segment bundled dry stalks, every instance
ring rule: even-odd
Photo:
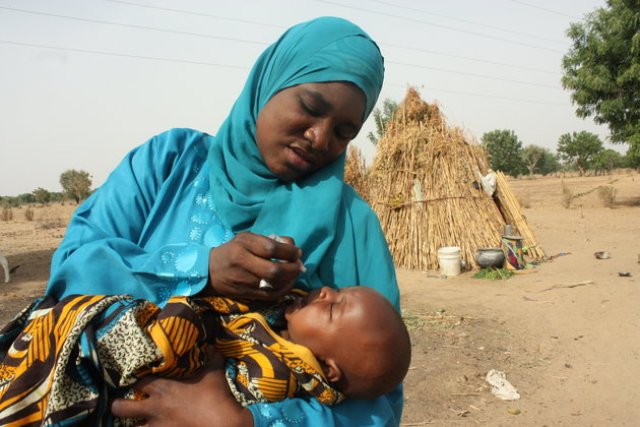
[[[514,225],[516,230],[517,234],[524,238],[523,245],[527,247],[527,254],[530,258],[539,259],[543,259],[545,255],[544,251],[529,228],[525,218],[521,211],[520,204],[508,185],[507,179],[502,172],[497,172],[497,187],[495,196],[496,202],[501,212],[507,223]]]
[[[397,266],[411,269],[432,270],[438,268],[437,249],[446,246],[460,246],[462,259],[470,266],[476,267],[475,254],[477,249],[485,247],[499,247],[505,222],[493,198],[484,193],[477,183],[476,172],[487,174],[487,159],[485,150],[474,142],[469,142],[460,129],[448,126],[438,107],[424,102],[415,89],[410,88],[387,132],[378,143],[376,156],[369,175],[370,189],[370,202],[378,215]]]
[[[350,146],[346,157],[344,181],[353,187],[360,196],[369,203],[371,203],[370,196],[370,190],[368,182],[368,173],[365,160],[360,150],[354,146]]]

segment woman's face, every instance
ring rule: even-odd
[[[366,100],[361,90],[351,83],[341,82],[330,82],[326,83],[306,83],[284,89],[273,96],[259,113],[256,125],[256,133],[257,145],[266,165],[276,177],[284,181],[294,181],[312,174],[337,159],[346,149],[348,144],[358,133],[362,125]]]

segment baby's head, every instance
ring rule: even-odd
[[[399,313],[381,294],[371,288],[359,286],[339,289],[325,287],[310,293],[304,298],[295,301],[285,312],[290,340],[311,350],[320,362],[329,381],[348,397],[368,399],[385,394],[401,383],[409,367],[411,348],[409,334]]]

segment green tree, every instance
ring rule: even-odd
[[[525,166],[528,170],[530,175],[536,173],[545,175],[559,170],[560,166],[557,158],[549,149],[534,145],[527,145],[522,151],[522,159]]]
[[[492,169],[501,171],[512,176],[518,176],[525,173],[527,169],[522,159],[522,144],[513,130],[494,130],[483,135],[481,139],[482,143],[486,149],[489,157],[489,162]]]
[[[74,200],[78,205],[82,199],[83,200],[89,196],[92,184],[91,177],[88,172],[80,170],[70,169],[63,172],[60,176],[60,183],[67,197]]]
[[[65,200],[64,192],[51,192],[50,195],[50,202],[59,202],[61,203],[65,201],[66,199]]]
[[[398,103],[388,98],[383,101],[382,110],[375,108],[373,112],[373,117],[376,130],[375,135],[373,132],[369,132],[367,136],[373,145],[377,145],[378,141],[383,137],[386,131],[388,123],[392,121],[399,107]]]
[[[33,191],[33,193],[36,202],[41,204],[44,205],[48,203],[51,199],[51,193],[47,190],[41,187],[39,187]]]
[[[595,157],[599,153],[604,149],[600,138],[594,134],[586,131],[582,131],[578,133],[574,132],[561,135],[558,142],[557,151],[560,157],[565,165],[574,165],[581,175],[584,175],[585,171],[590,168]]]
[[[34,203],[35,201],[35,196],[31,193],[24,193],[17,196],[16,195],[17,203],[20,205],[30,203]]]
[[[596,123],[607,124],[611,132],[611,142],[629,143],[633,155],[640,155],[640,2],[636,0],[607,0],[607,6],[596,10],[586,16],[583,22],[572,23],[567,33],[574,44],[563,58],[564,75],[562,79],[563,86],[572,92],[572,102],[577,105],[576,112],[579,117],[592,117]]]
[[[624,159],[623,155],[611,149],[604,149],[595,155],[593,161],[592,166],[596,173],[603,172],[610,173],[614,169],[618,168],[623,167],[625,159]]]
[[[556,172],[562,169],[562,166],[558,157],[556,154],[550,151],[546,151],[545,155],[540,168],[539,173],[546,175]]]
[[[640,151],[635,151],[630,148],[629,149],[624,157],[625,161],[624,167],[634,168],[640,170]]]

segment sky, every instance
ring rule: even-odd
[[[571,22],[581,21],[587,13],[605,5],[605,0],[239,0],[0,0],[0,196],[15,196],[42,187],[50,191],[61,191],[59,175],[67,169],[80,169],[91,173],[94,188],[100,186],[127,153],[159,132],[176,127],[188,127],[215,134],[243,86],[250,67],[263,49],[278,38],[290,26],[322,15],[347,17],[368,32],[381,48],[386,64],[385,82],[378,105],[386,98],[401,102],[408,86],[417,87],[425,101],[438,103],[451,125],[463,127],[470,136],[479,140],[484,133],[498,129],[513,130],[524,146],[534,144],[555,151],[560,134],[585,130],[599,135],[607,147],[624,153],[626,146],[608,144],[608,128],[575,116],[569,93],[561,88],[561,60],[572,44],[565,34]],[[376,152],[365,136],[374,126],[369,119],[354,142],[370,162]]]

